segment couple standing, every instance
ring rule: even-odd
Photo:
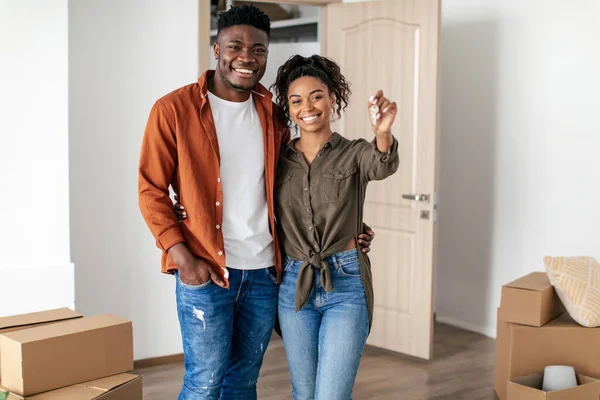
[[[139,170],[139,206],[162,254],[162,272],[175,274],[178,315],[182,334],[186,372],[179,400],[223,399],[256,399],[256,384],[265,350],[278,317],[290,370],[294,399],[350,400],[360,358],[372,323],[373,293],[368,251],[372,234],[363,234],[363,204],[368,181],[385,179],[398,169],[398,143],[390,132],[396,113],[396,104],[387,100],[379,90],[366,104],[375,137],[373,141],[348,140],[331,130],[330,121],[346,108],[351,90],[336,63],[326,58],[294,56],[279,68],[274,88],[277,104],[273,104],[271,93],[258,83],[265,72],[270,34],[270,19],[255,6],[238,6],[220,14],[214,53],[217,63],[216,71],[206,71],[197,83],[180,88],[158,100],[152,108],[143,139]],[[287,122],[291,118],[300,131],[300,138],[291,141]],[[168,192],[171,185],[182,205],[176,204],[179,222]]]

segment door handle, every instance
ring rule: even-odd
[[[420,194],[422,195],[414,194],[403,194],[402,197],[404,199],[416,201],[429,202],[429,197],[431,197],[427,194]]]

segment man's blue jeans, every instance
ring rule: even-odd
[[[253,400],[257,399],[256,384],[263,358],[273,330],[277,308],[278,290],[275,267],[249,271],[229,269],[230,289],[223,289],[210,281],[203,285],[192,286],[182,283],[176,272],[176,288],[177,306],[182,336],[186,371],[179,400]]]
[[[357,249],[336,253],[328,259],[334,289],[332,293],[326,292],[320,281],[320,274],[316,272],[310,297],[306,306],[299,311],[295,312],[295,291],[299,268],[303,262],[286,258],[285,270],[279,294],[279,320],[292,381],[293,400],[350,400],[361,357],[369,331],[369,318],[364,289],[360,275]]]

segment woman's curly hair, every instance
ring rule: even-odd
[[[333,60],[322,56],[316,55],[309,57],[305,57],[298,55],[294,55],[279,68],[275,82],[270,88],[275,91],[276,97],[276,101],[284,114],[285,120],[289,120],[288,90],[291,83],[300,77],[309,76],[317,78],[327,85],[330,94],[334,94],[337,106],[335,111],[340,118],[341,113],[348,105],[349,96],[351,95],[350,84],[341,73],[340,68]]]

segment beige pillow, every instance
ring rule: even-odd
[[[555,290],[571,317],[580,324],[586,327],[596,327],[600,326],[600,263],[592,257],[545,257],[544,260],[548,277]]]

